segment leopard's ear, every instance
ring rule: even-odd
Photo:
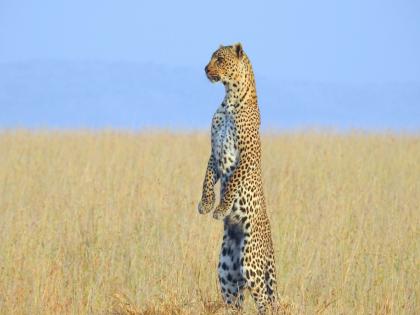
[[[241,59],[243,55],[243,49],[241,43],[237,42],[239,43],[237,43],[233,45],[234,49],[235,52],[238,58]]]
[[[219,49],[224,47],[223,44],[220,44],[219,47]]]

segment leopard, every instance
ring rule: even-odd
[[[205,67],[205,74],[212,83],[221,82],[225,89],[225,97],[212,118],[211,131],[211,151],[204,178],[201,199],[198,205],[199,214],[207,214],[213,210],[216,198],[215,185],[220,179],[220,200],[213,212],[213,218],[223,221],[223,237],[217,271],[222,298],[226,306],[240,311],[243,306],[245,289],[252,296],[259,314],[265,314],[269,311],[275,309],[277,299],[276,268],[270,222],[267,212],[263,188],[261,158],[260,117],[254,73],[250,60],[244,51],[241,43],[226,46],[221,45],[212,55],[210,61]]]

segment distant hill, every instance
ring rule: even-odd
[[[0,64],[0,128],[24,127],[29,128],[121,128],[125,129],[156,128],[209,129],[212,114],[223,98],[224,90],[222,86],[210,84],[205,77],[203,69],[172,68],[155,65],[148,65],[124,62],[60,62],[33,62]],[[308,82],[279,82],[274,78],[261,77],[257,74],[257,84],[264,129],[304,128],[309,127],[358,128],[378,130],[388,129],[407,130],[420,130],[420,83],[390,83],[379,85],[358,85]]]

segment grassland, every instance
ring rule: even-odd
[[[207,216],[198,215],[196,209],[209,150],[209,138],[202,134],[145,133],[140,134],[72,132],[66,133],[13,131],[0,133],[0,314],[222,314],[215,269],[222,235],[222,224]],[[420,314],[420,136],[352,133],[343,135],[331,133],[306,132],[263,136],[264,183],[276,252],[280,296],[284,307],[303,314]],[[254,305],[248,295],[244,313],[254,314]]]

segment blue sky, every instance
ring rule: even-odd
[[[409,84],[411,91],[406,97],[410,99],[407,111],[410,116],[419,112],[412,106],[416,103],[417,89],[420,84],[420,2],[415,0],[315,1],[211,1],[206,3],[198,1],[83,1],[79,0],[67,1],[23,1],[1,0],[0,5],[0,64],[7,65],[52,61],[93,62],[123,62],[190,70],[202,80],[202,70],[212,52],[220,44],[230,44],[239,40],[251,58],[257,77],[269,80],[271,85],[280,86],[284,83],[296,82],[325,83],[363,86],[399,84]],[[4,126],[14,126],[12,96],[8,97],[9,103],[0,103],[0,107],[8,107],[11,117],[0,120]],[[190,82],[178,82],[181,89]],[[311,123],[310,117],[302,117],[302,121]],[[58,112],[59,100],[55,100],[54,106]],[[412,119],[411,124],[415,126],[418,121]],[[323,123],[314,119],[314,125]],[[2,81],[9,81],[9,77],[4,77]],[[340,121],[330,123],[340,125]],[[152,115],[149,124],[153,125]]]

